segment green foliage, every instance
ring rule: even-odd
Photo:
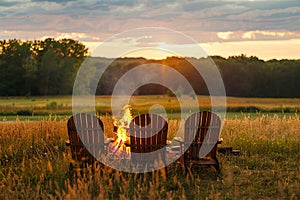
[[[32,115],[32,111],[28,110],[19,110],[19,112],[18,110],[16,114],[21,116],[26,115],[24,116],[28,116]]]
[[[236,56],[225,59],[217,57],[213,58],[215,63],[217,64],[222,74],[226,90],[227,95],[231,96],[250,97],[300,97],[300,91],[296,88],[300,83],[299,78],[295,78],[300,75],[300,60],[274,60],[264,61],[252,56],[248,57],[242,54],[241,56]]]
[[[57,102],[55,101],[53,101],[49,103],[46,105],[47,110],[48,109],[53,109],[53,110],[57,109]]]
[[[223,79],[227,96],[253,97],[300,97],[300,91],[297,87],[300,83],[300,60],[274,60],[264,61],[252,56],[248,57],[242,54],[241,56],[234,56],[227,59],[217,56],[212,57],[220,72]],[[195,59],[195,58],[190,59],[171,57],[162,60],[128,59],[118,59],[112,62],[107,69],[99,82],[97,93],[98,95],[111,94],[115,85],[124,73],[136,66],[144,64],[154,63],[166,65],[176,70],[188,80],[197,95],[209,95],[208,89],[201,74],[195,70],[190,61],[197,64],[203,71],[208,70],[213,65],[208,58]],[[165,78],[170,82],[173,87],[174,94],[172,94],[168,88],[161,87],[160,85],[150,84],[139,88],[134,92],[139,95],[152,94],[166,94],[170,96],[177,94],[190,94],[190,92],[180,86],[184,84],[172,77],[166,77],[162,76],[163,72],[157,75],[163,82]],[[91,63],[104,62],[104,58],[94,58],[90,60]],[[145,72],[146,77],[149,72]]]
[[[171,91],[172,90],[168,90],[167,93],[168,96],[171,97],[176,97],[176,94]]]
[[[14,96],[47,95],[69,94],[71,93],[76,73],[81,63],[87,54],[87,48],[81,43],[71,39],[66,39],[56,40],[49,38],[42,41],[37,40],[33,41],[10,40],[6,40],[0,41],[0,96]]]
[[[0,41],[0,96],[19,96],[72,94],[73,84],[77,73],[88,52],[84,45],[77,41],[70,39],[65,39],[57,40],[50,38],[41,41],[38,40],[34,41],[6,40]],[[217,66],[222,76],[226,90],[227,96],[254,97],[300,97],[300,91],[298,87],[300,84],[300,60],[273,60],[265,61],[253,56],[248,57],[243,54],[239,56],[233,56],[226,59],[219,56],[213,56],[212,59]],[[137,66],[145,64],[159,64],[168,66],[177,71],[188,80],[193,89],[197,95],[209,95],[208,89],[203,78],[191,64],[196,63],[203,71],[208,70],[212,65],[210,58],[186,58],[170,57],[160,60],[148,60],[141,58],[120,58],[115,60],[96,57],[89,57],[84,64],[89,67],[88,70],[82,69],[82,84],[78,90],[90,93],[94,91],[95,86],[97,95],[110,95],[114,89],[115,85],[125,73]],[[192,92],[180,86],[185,84],[171,77],[166,76],[163,72],[156,76],[163,81],[167,78],[175,94],[171,94],[168,88],[158,84],[148,84],[136,89],[134,95],[164,94],[171,95],[169,96],[186,94],[188,95]],[[127,83],[118,85],[125,88]],[[100,78],[99,76],[100,72],[104,75]],[[152,73],[145,72],[145,76]],[[213,80],[215,77],[207,77]],[[107,65],[108,67],[104,72],[104,69]]]

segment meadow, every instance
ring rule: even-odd
[[[167,176],[163,170],[157,171],[149,175],[124,173],[101,165],[95,166],[96,170],[89,168],[81,175],[76,177],[69,172],[69,165],[72,161],[70,150],[64,143],[68,139],[66,123],[67,118],[60,118],[50,117],[35,122],[25,121],[14,121],[0,124],[0,199],[300,199],[300,120],[298,114],[280,117],[261,114],[260,116],[252,117],[245,115],[243,117],[226,119],[221,135],[224,140],[220,147],[231,147],[242,150],[239,156],[219,154],[218,157],[221,164],[221,174],[217,174],[213,168],[204,168],[192,173],[185,173],[174,163],[169,166]],[[111,116],[102,115],[101,118],[104,123],[106,134],[111,135],[113,128]],[[179,122],[170,118],[168,138],[172,139]]]
[[[42,120],[46,120],[50,116],[57,119],[64,120],[72,115],[72,96],[51,96],[43,97],[40,96],[36,97],[0,97],[0,121],[11,121],[22,120],[20,121],[29,120],[33,121]],[[291,116],[300,111],[300,98],[251,98],[227,97],[227,118],[243,118],[246,114],[253,118],[259,117],[263,114],[267,114],[271,116],[275,114],[281,117],[284,116]],[[160,104],[166,107],[166,111],[170,114],[167,118],[174,119],[178,119],[180,116],[180,106],[176,97],[171,97],[167,95],[154,96],[135,96],[130,99],[133,105],[133,110],[138,111],[134,114],[146,112],[152,104]],[[110,106],[111,100],[110,96],[95,96],[95,108],[98,115],[109,115],[111,112]],[[205,110],[210,109],[211,104],[209,96],[198,96],[197,99],[199,103],[200,109]]]

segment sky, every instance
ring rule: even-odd
[[[176,48],[188,49],[185,56],[199,56],[193,49],[190,42],[185,43],[181,41],[169,40],[168,36],[160,37],[161,41],[148,39],[154,36],[145,32],[138,36],[132,36],[126,35],[127,38],[120,38],[123,32],[149,27],[156,27],[166,29],[191,38],[193,45],[200,45],[208,55],[219,55],[225,57],[243,54],[250,56],[257,56],[263,59],[300,59],[300,1],[272,0],[212,0],[208,1],[198,0],[96,0],[0,0],[0,40],[6,39],[41,40],[49,37],[58,39],[65,38],[72,38],[82,42],[92,51],[96,51],[97,47],[104,44],[107,50],[102,52],[102,56],[109,57],[116,57],[115,49],[120,48],[124,51],[122,55],[151,57],[160,58],[170,55],[176,55]],[[138,47],[141,49],[130,52],[125,50],[131,47]],[[152,49],[143,50],[144,47],[152,47]]]

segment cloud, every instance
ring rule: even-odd
[[[225,41],[233,41],[252,40],[285,40],[296,39],[300,39],[300,31],[293,32],[289,31],[276,31],[260,30],[257,30],[253,31],[241,31],[231,32],[233,31],[227,32],[218,32],[216,33],[218,38],[222,40],[215,40],[220,42]]]
[[[224,40],[227,40],[231,38],[231,34],[232,35],[235,33],[231,31],[227,31],[229,32],[218,32],[217,35],[218,37]]]
[[[251,31],[245,32],[242,36],[243,39],[257,39],[260,35],[265,36],[269,36],[278,38],[279,37],[281,38],[286,36],[295,35],[294,33],[290,32],[282,32],[266,31],[261,31],[257,30],[255,31]]]
[[[176,1],[170,0],[130,0],[126,1],[120,0],[92,0],[88,1],[82,0],[27,0],[23,1],[19,0],[13,1],[0,1],[0,26],[2,30],[10,31],[12,36],[20,36],[24,38],[37,37],[40,33],[57,35],[63,33],[84,33],[86,39],[93,40],[98,39],[102,40],[111,35],[134,28],[154,26],[170,28],[184,33],[200,42],[204,42],[228,40],[281,39],[294,37],[299,38],[298,34],[288,34],[288,32],[293,33],[298,33],[300,30],[300,1],[225,1],[183,0]],[[18,33],[23,32],[23,36]]]
[[[16,1],[7,1],[3,0],[5,1],[0,1],[0,7],[10,7],[21,3],[22,2]]]
[[[33,2],[48,2],[63,3],[69,3],[67,2],[78,1],[76,0],[30,0]]]

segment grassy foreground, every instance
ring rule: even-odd
[[[47,119],[36,122],[30,122],[0,123],[0,199],[146,199],[255,199],[300,199],[300,120],[298,115],[286,118],[263,116],[254,119],[249,117],[226,120],[221,136],[225,140],[221,146],[230,146],[242,150],[239,156],[218,154],[221,165],[221,174],[217,175],[213,168],[202,169],[192,174],[184,174],[175,164],[168,166],[168,176],[162,171],[158,171],[149,176],[119,172],[107,167],[100,167],[94,172],[88,169],[82,177],[72,177],[68,172],[70,157],[69,149],[65,145],[65,141],[68,137],[67,135],[66,120]],[[111,117],[102,117],[105,127],[105,132],[109,135],[112,131]],[[173,136],[178,124],[177,120],[169,120],[169,137]]]

